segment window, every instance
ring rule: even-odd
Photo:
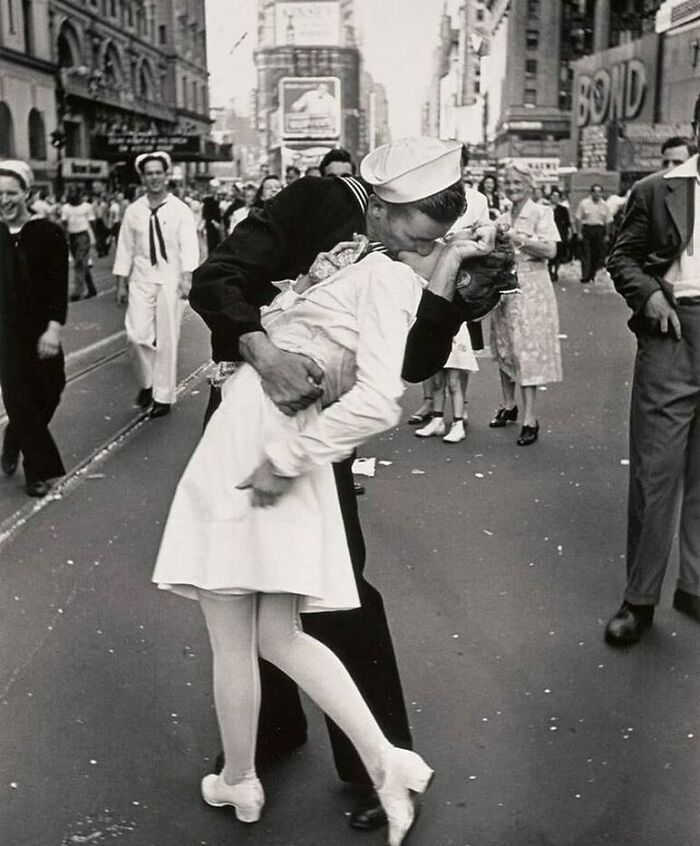
[[[538,20],[540,16],[540,0],[527,0],[527,16],[529,20]]]
[[[484,10],[480,8],[476,10],[476,18],[477,22],[483,22],[484,18]]]
[[[28,123],[29,153],[31,159],[42,160],[46,160],[47,156],[46,134],[44,120],[42,114],[37,109],[32,108],[29,113]]]
[[[536,29],[527,29],[526,32],[526,49],[530,50],[534,50],[538,49],[539,45],[539,31]]]
[[[7,0],[8,19],[8,23],[9,29],[10,34],[15,34],[16,30],[15,11],[14,4],[16,0]]]
[[[198,112],[198,92],[197,85],[196,81],[192,81],[192,107],[193,111]]]
[[[166,44],[167,38],[167,31],[165,25],[159,25],[158,29],[159,37],[159,44],[162,45]]]
[[[128,3],[126,7],[126,22],[128,26],[133,28],[134,22],[133,7],[131,3]]]
[[[0,101],[0,156],[9,158],[15,156],[14,135],[14,128],[12,114],[9,108],[5,102]]]
[[[187,79],[183,76],[182,85],[182,94],[183,96],[182,100],[182,104],[183,108],[188,108],[188,83]]]
[[[23,18],[23,25],[25,52],[28,55],[33,55],[35,51],[34,38],[33,15],[32,0],[22,0]]]
[[[524,104],[527,106],[535,106],[537,103],[537,90],[534,88],[525,88],[524,95]]]
[[[81,140],[81,123],[70,121],[64,121],[64,129],[66,138],[65,153],[66,157],[74,157],[81,158],[83,153]]]
[[[525,64],[525,73],[526,79],[532,79],[536,78],[538,65],[537,60],[531,59],[526,59]]]
[[[117,7],[116,0],[110,0],[109,13],[112,18],[116,18],[117,16]]]

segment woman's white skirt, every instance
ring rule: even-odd
[[[446,368],[475,372],[479,370],[478,363],[474,353],[469,332],[466,323],[463,323],[453,339],[451,352],[444,366]]]
[[[225,595],[253,592],[290,593],[301,595],[301,612],[351,609],[360,606],[331,464],[324,465],[294,479],[290,490],[271,507],[252,508],[250,489],[240,490],[235,487],[252,473],[264,458],[263,445],[292,431],[298,431],[310,417],[319,413],[318,407],[309,408],[292,418],[283,415],[265,394],[256,371],[245,364],[222,387],[222,403],[212,417],[178,485],[166,524],[152,579],[160,587],[196,600],[199,588]]]

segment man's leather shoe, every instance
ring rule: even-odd
[[[653,622],[654,606],[650,605],[635,605],[625,601],[615,615],[611,618],[606,627],[605,634],[605,640],[609,645],[620,646],[631,645],[638,642],[646,629],[650,628]]]
[[[147,410],[151,405],[153,401],[152,392],[152,388],[142,388],[139,392],[136,399],[136,404],[144,410]]]
[[[171,409],[171,405],[166,403],[162,403],[154,401],[148,416],[152,419],[158,418],[166,415],[170,413]]]
[[[38,498],[46,496],[51,489],[51,485],[48,481],[42,480],[38,480],[30,483],[28,482],[25,486],[25,491],[29,496]]]
[[[689,593],[680,589],[676,589],[673,599],[673,608],[678,611],[685,614],[700,623],[700,597]]]
[[[358,801],[349,818],[349,825],[356,829],[369,831],[378,829],[387,825],[387,816],[385,811],[375,790],[370,790],[362,799]]]
[[[354,492],[356,496],[360,496],[365,494],[365,486],[355,481],[354,484]]]
[[[0,459],[1,467],[3,474],[9,477],[13,476],[17,470],[19,458],[7,456],[3,454]]]

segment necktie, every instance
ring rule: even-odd
[[[168,260],[164,239],[157,213],[166,203],[162,203],[158,206],[151,209],[151,216],[149,222],[149,237],[150,259],[152,266],[157,266],[158,260],[156,250],[155,238],[157,237],[162,258],[167,262]]]

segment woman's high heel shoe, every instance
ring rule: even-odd
[[[536,421],[534,426],[524,425],[522,426],[520,434],[515,443],[520,446],[530,446],[538,440],[539,428],[539,422]]]
[[[259,780],[255,776],[233,785],[226,784],[222,775],[210,774],[201,779],[201,794],[206,803],[214,807],[233,806],[238,820],[245,823],[256,823],[260,818],[265,799],[263,789]]]
[[[509,409],[502,407],[498,409],[494,417],[488,425],[492,428],[500,428],[505,427],[508,423],[516,421],[518,416],[518,408],[516,404],[513,407]]]
[[[387,846],[402,846],[416,821],[418,812],[418,801],[430,786],[434,772],[417,753],[396,747],[390,747],[382,757],[381,769],[383,774],[382,783],[376,786],[377,793],[387,816],[389,825]]]

